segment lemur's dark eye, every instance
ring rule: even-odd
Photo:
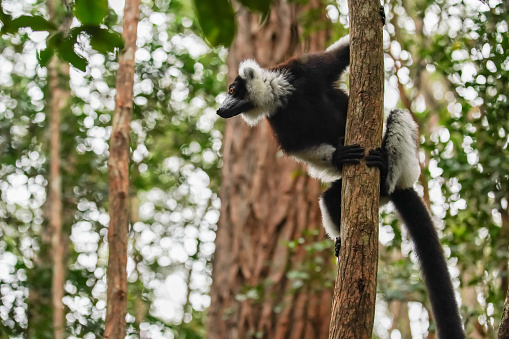
[[[231,94],[235,93],[234,92],[234,88],[232,87],[230,87],[229,92]]]

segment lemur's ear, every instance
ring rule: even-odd
[[[252,80],[255,76],[255,72],[253,68],[249,67],[245,67],[244,70],[244,75],[246,80]]]

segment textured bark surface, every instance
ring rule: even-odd
[[[340,254],[340,264],[335,286],[330,327],[329,338],[346,339],[366,339],[372,337],[376,292],[376,284],[378,261],[378,233],[380,176],[377,169],[366,167],[363,160],[359,166],[346,166],[343,170],[342,210],[341,229],[342,246]],[[382,39],[382,26],[379,15],[379,2],[374,0],[349,1],[351,54],[350,95],[345,144],[361,144],[367,151],[379,147],[381,143],[383,108],[383,85],[384,77]]]
[[[504,306],[504,308],[498,333],[498,339],[504,339],[509,338],[509,290],[508,290],[505,301]]]
[[[509,338],[509,290],[507,286],[507,275],[502,277],[501,285],[507,292],[500,324],[498,334],[498,339],[504,339]],[[509,210],[507,208],[501,211],[502,221],[502,228],[501,235],[503,246],[507,248],[507,244],[509,241]],[[507,272],[507,262],[505,262],[503,267],[502,272]]]
[[[288,278],[287,273],[300,268],[306,260],[312,260],[320,254],[308,255],[301,245],[293,252],[286,243],[298,239],[307,230],[319,230],[319,236],[305,238],[309,241],[325,238],[318,206],[318,195],[322,192],[319,183],[306,175],[303,168],[279,153],[268,124],[264,121],[256,128],[249,127],[239,116],[227,121],[224,139],[221,197],[222,204],[213,263],[213,282],[211,288],[211,303],[208,313],[207,337],[212,339],[219,338],[323,338],[327,336],[330,313],[331,289],[325,286],[323,280],[306,283],[300,288],[295,287],[296,281]],[[310,7],[324,10],[325,6],[318,1],[313,0],[305,7],[299,6],[294,2],[274,1],[267,24],[259,26],[259,16],[251,14],[241,7],[237,9],[238,33],[228,55],[229,82],[236,76],[239,62],[247,58],[254,58],[263,66],[271,66],[303,51],[316,51],[324,49],[328,32],[314,33],[299,44],[300,29],[297,20],[300,14],[308,11]],[[333,263],[332,249],[323,254],[322,272],[327,271]]]
[[[50,141],[50,178],[48,203],[50,216],[49,223],[51,235],[52,277],[52,296],[53,318],[53,331],[55,339],[61,339],[65,338],[65,322],[64,305],[62,301],[64,294],[65,274],[66,270],[64,266],[64,242],[62,238],[62,192],[60,166],[60,116],[61,110],[66,103],[69,96],[69,92],[61,88],[58,83],[59,73],[67,72],[67,78],[70,70],[54,57],[48,68],[49,84],[52,97],[51,98]]]
[[[63,239],[62,228],[62,186],[60,148],[60,130],[61,112],[68,103],[70,97],[69,84],[69,65],[55,57],[53,58],[48,66],[48,80],[49,92],[51,96],[50,101],[50,109],[51,113],[50,120],[50,165],[48,199],[48,209],[49,225],[51,237],[51,249],[50,253],[52,261],[52,285],[51,289],[53,314],[52,315],[53,334],[55,339],[65,339],[65,311],[63,302],[66,273],[66,265],[64,265],[64,253],[66,252],[64,246],[68,243]],[[47,6],[50,17],[54,22],[56,19],[55,14],[56,8],[60,5],[58,1],[53,0],[47,2]],[[61,26],[62,31],[66,31],[71,27],[72,18],[68,17],[64,21]]]
[[[389,333],[392,333],[392,331],[398,330],[400,335],[400,339],[412,339],[409,315],[408,303],[403,301],[392,301],[389,305],[389,309],[393,316],[392,325]]]
[[[125,338],[125,320],[127,304],[127,275],[126,271],[127,257],[127,245],[129,216],[128,212],[129,194],[129,135],[133,104],[133,91],[137,28],[139,20],[139,0],[126,0],[124,11],[123,31],[122,35],[126,45],[119,55],[119,67],[117,72],[116,91],[116,105],[114,113],[110,141],[110,155],[108,163],[109,177],[109,213],[110,219],[108,233],[109,255],[107,275],[107,307],[104,338],[116,339]]]

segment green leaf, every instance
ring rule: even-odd
[[[47,48],[37,53],[38,63],[39,61],[40,66],[47,66],[49,63],[51,59],[54,54],[54,48],[48,47]]]
[[[5,26],[12,21],[12,17],[4,12],[3,9],[2,4],[2,0],[0,0],[0,20],[3,24]]]
[[[47,40],[46,41],[47,47],[55,48],[61,44],[61,43],[64,39],[63,32],[57,32],[56,34],[48,36]]]
[[[233,8],[228,0],[193,0],[197,19],[203,33],[209,43],[214,46],[224,45],[229,46],[233,40],[236,30],[235,18]]]
[[[262,21],[263,21],[267,18],[270,11],[271,0],[239,0],[241,4],[248,8],[250,10],[254,12],[258,12],[262,14]]]
[[[101,28],[97,26],[87,26],[83,27],[82,31],[88,34],[90,38],[90,43],[92,47],[97,51],[103,54],[110,52],[114,52],[116,48],[122,49],[124,46],[124,42],[121,35],[119,33],[106,29]]]
[[[49,32],[54,31],[58,28],[52,23],[40,16],[28,16],[24,15],[14,19],[6,24],[2,30],[6,33],[16,33],[20,28],[24,27],[28,27],[35,31],[47,31]]]
[[[97,25],[101,24],[108,13],[108,0],[76,0],[74,4],[73,10],[74,14],[79,21],[84,25]]]
[[[61,58],[69,63],[76,68],[84,72],[85,72],[87,67],[88,63],[86,59],[80,56],[75,52],[74,47],[76,40],[77,35],[73,35],[68,39],[64,40],[58,47],[58,52]]]

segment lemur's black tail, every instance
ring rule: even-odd
[[[415,250],[420,263],[422,272],[427,288],[440,339],[464,339],[465,335],[463,330],[452,283],[443,250],[429,212],[421,199],[413,188],[407,189],[397,189],[391,195],[391,199],[402,218],[415,245]]]

